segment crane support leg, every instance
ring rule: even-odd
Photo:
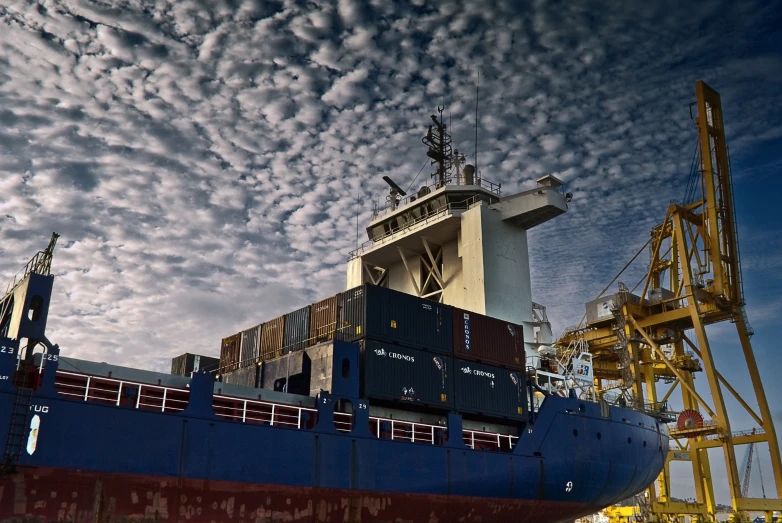
[[[762,384],[756,360],[750,343],[750,339],[742,315],[737,313],[734,321],[737,327],[742,348],[747,364],[763,423],[762,427],[765,432],[769,447],[771,458],[771,464],[778,498],[782,500],[782,458],[774,425],[766,396]]]

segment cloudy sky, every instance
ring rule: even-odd
[[[387,174],[406,187],[426,160],[421,140],[436,105],[446,105],[457,149],[473,151],[475,81],[480,73],[480,167],[483,177],[501,183],[505,194],[526,186],[545,173],[565,180],[575,197],[568,214],[538,228],[531,236],[534,299],[546,305],[556,333],[580,320],[585,302],[593,298],[647,239],[649,229],[663,218],[669,202],[683,198],[696,136],[688,108],[700,78],[721,93],[732,156],[748,313],[757,333],[753,340],[771,397],[782,397],[776,325],[782,311],[782,223],[777,214],[782,158],[782,10],[780,2],[580,2],[353,2],[195,1],[9,0],[0,5],[0,275],[9,280],[56,230],[62,235],[54,260],[55,290],[48,335],[68,355],[153,369],[166,369],[170,357],[186,351],[216,354],[221,337],[344,289],[346,256],[355,244],[356,194],[362,223],[367,221]],[[737,349],[729,327],[719,327],[715,348],[723,365],[736,368]],[[739,374],[726,371],[740,391],[749,391]],[[624,280],[633,287],[642,266]]]

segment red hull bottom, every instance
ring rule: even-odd
[[[523,522],[552,523],[571,520],[591,510],[583,504],[526,500],[495,499],[387,492],[358,493],[348,490],[239,483],[216,481],[99,473],[45,468],[23,468],[15,474],[0,479],[0,520],[4,522],[43,522],[64,521],[80,523],[121,523],[163,521],[167,522],[262,523],[292,522],[301,523],[519,523]]]

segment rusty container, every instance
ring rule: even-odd
[[[263,335],[261,336],[260,353],[260,361],[266,361],[278,357],[282,355],[285,325],[285,316],[281,316],[263,324]]]
[[[526,365],[525,350],[522,326],[513,323],[457,308],[453,308],[453,353],[455,357],[467,360],[486,363],[516,370],[524,370]]]
[[[316,344],[320,342],[334,339],[335,333],[338,329],[337,323],[339,314],[340,294],[311,305],[310,333],[309,334],[308,346]]]
[[[238,368],[238,364],[239,360],[241,343],[241,333],[237,333],[222,340],[220,358],[220,367],[219,372],[223,373],[232,371]]]

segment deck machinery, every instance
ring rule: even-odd
[[[648,245],[652,258],[637,295],[620,282],[618,293],[601,297],[589,303],[580,327],[568,330],[556,344],[562,353],[575,346],[586,346],[594,355],[595,385],[599,395],[621,403],[632,402],[660,414],[674,393],[680,394],[683,407],[670,431],[672,439],[666,467],[656,482],[639,501],[636,511],[639,521],[685,521],[687,515],[694,521],[716,521],[717,506],[708,449],[723,449],[734,520],[746,519],[749,511],[764,512],[769,522],[773,511],[782,509],[782,466],[778,440],[750,340],[753,333],[746,315],[728,148],[726,144],[720,95],[701,81],[695,84],[697,102],[690,106],[698,137],[697,158],[688,186],[688,201],[671,204],[662,223],[652,229]],[[735,325],[744,361],[748,370],[757,407],[736,391],[721,373],[706,332],[706,326],[728,321]],[[750,498],[743,492],[736,456],[737,445],[766,444],[770,453],[776,498]],[[695,486],[695,502],[684,503],[671,500],[670,461],[689,461]],[[725,391],[736,399],[757,424],[753,429],[737,432],[731,424],[725,401]],[[694,373],[705,372],[711,399],[695,391]],[[670,386],[662,395],[657,391],[660,381]]]

